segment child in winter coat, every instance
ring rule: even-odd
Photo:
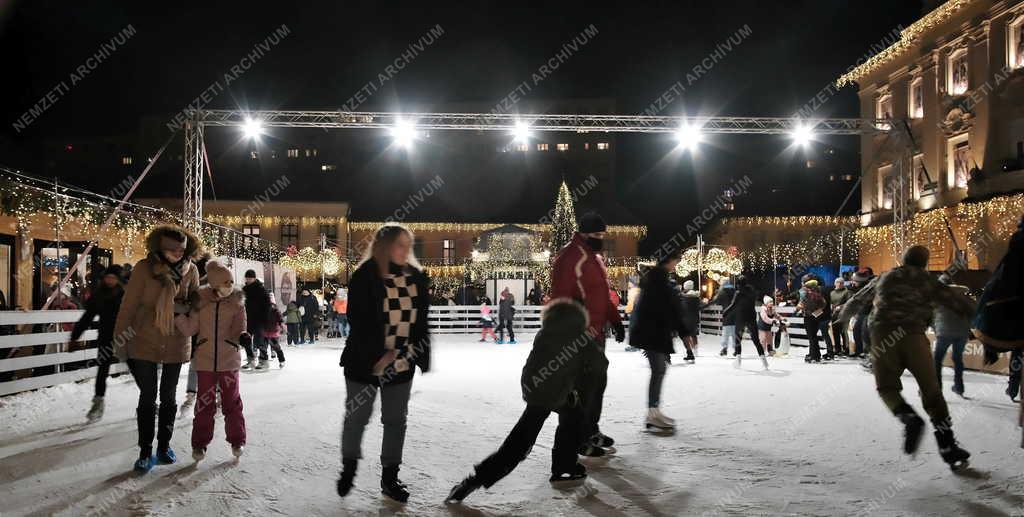
[[[211,261],[206,265],[208,285],[200,288],[198,306],[187,315],[180,315],[175,318],[175,324],[185,336],[199,335],[191,365],[198,373],[198,400],[195,407],[192,436],[193,458],[198,462],[205,457],[207,447],[213,438],[216,392],[219,387],[227,441],[231,444],[233,453],[236,458],[241,456],[246,440],[246,433],[242,402],[239,391],[239,371],[241,367],[240,338],[247,328],[243,292],[235,287],[231,271],[216,261]]]
[[[298,306],[295,301],[290,301],[287,305],[285,313],[285,322],[287,330],[287,344],[293,346],[299,344],[299,326],[301,322],[301,314]]]
[[[480,308],[482,328],[480,342],[485,342],[488,335],[497,343],[498,339],[494,331],[494,319],[491,313],[491,309],[488,303],[485,301]]]
[[[284,368],[285,357],[279,341],[284,325],[284,318],[281,312],[277,307],[276,300],[273,293],[269,293],[270,298],[269,315],[267,322],[267,326],[263,329],[265,342],[270,345],[272,351],[278,359],[280,368]]]

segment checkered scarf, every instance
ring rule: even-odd
[[[374,375],[382,375],[387,366],[394,362],[395,372],[404,372],[410,368],[408,360],[405,356],[411,336],[413,326],[417,319],[417,312],[413,300],[418,296],[417,285],[413,282],[410,274],[402,272],[395,274],[385,274],[383,279],[386,295],[383,301],[383,310],[387,317],[385,325],[385,336],[384,345],[387,352],[374,366]]]

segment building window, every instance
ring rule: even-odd
[[[299,156],[299,149],[295,148],[291,148],[287,150],[287,157],[290,158],[298,158]]]
[[[950,138],[948,142],[947,152],[948,166],[948,177],[950,188],[967,188],[968,176],[972,161],[970,151],[970,147],[967,133],[964,134]]]
[[[311,149],[305,149],[305,157],[316,157],[318,154],[316,147]]]
[[[298,245],[298,241],[299,233],[297,224],[282,224],[281,229],[281,245],[286,248],[293,245],[297,247]]]
[[[883,209],[892,209],[893,205],[894,192],[896,188],[896,178],[893,165],[886,165],[878,169],[879,185],[880,192],[879,201]]]
[[[909,87],[908,110],[909,117],[913,119],[918,119],[923,118],[923,79],[919,77],[912,80]]]
[[[452,264],[455,262],[456,258],[455,240],[451,239],[443,239],[442,259],[444,264]]]
[[[549,144],[545,143],[538,143],[537,146],[537,151],[548,151],[549,149]]]
[[[319,224],[319,234],[325,236],[327,240],[329,247],[337,243],[338,237],[338,229],[337,225],[333,224]]]
[[[335,164],[324,164],[321,166],[321,170],[325,172],[335,171],[337,167],[336,166]]]
[[[590,148],[590,147],[589,143],[584,143],[584,150],[589,150]]]
[[[609,143],[605,142],[598,142],[597,145],[597,149],[600,150],[608,150],[609,148]]]
[[[567,143],[560,143],[556,144],[556,149],[559,151],[568,151],[569,149],[569,144]]]
[[[250,159],[253,160],[258,160],[259,158],[259,152],[257,151],[250,151]]]
[[[278,158],[278,151],[276,150],[272,150],[271,153],[271,158],[274,159]]]
[[[244,246],[249,247],[255,246],[260,234],[260,226],[255,224],[244,224],[242,227],[242,232],[245,237],[243,243]]]
[[[969,83],[968,78],[968,54],[966,48],[961,48],[951,53],[947,62],[947,70],[948,90],[950,95],[962,95],[967,91]]]
[[[1008,65],[1012,68],[1020,68],[1024,67],[1024,16],[1009,24],[1008,39]]]
[[[131,156],[122,156],[121,161],[122,165],[132,165],[133,161],[133,157]]]
[[[521,152],[526,152],[528,149],[528,144],[522,143],[515,145],[515,150]]]
[[[876,118],[879,119],[889,120],[892,118],[893,108],[892,95],[886,92],[880,95],[876,101]],[[880,129],[890,129],[890,124],[886,123],[878,123],[877,126]]]

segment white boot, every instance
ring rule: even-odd
[[[649,429],[654,428],[657,430],[670,430],[674,429],[674,422],[667,421],[658,408],[649,408],[645,422],[645,427]]]
[[[247,362],[241,367],[242,371],[253,371],[256,366],[256,360],[251,358],[247,360]]]
[[[769,366],[767,360],[765,356],[760,356],[761,361],[763,365],[764,370],[767,371],[769,370]]]
[[[243,454],[244,450],[244,446],[242,445],[238,445],[236,446],[232,446],[232,452],[235,458],[240,458]]]
[[[265,359],[261,359],[258,364],[255,368],[255,370],[260,371],[265,371],[269,369],[269,361]]]
[[[94,397],[91,407],[87,414],[87,419],[90,421],[96,421],[101,419],[103,415],[104,411],[104,397]]]
[[[662,420],[670,425],[675,426],[676,422],[674,419],[667,416],[659,410],[661,409],[659,408],[653,408],[657,411],[658,415]]]

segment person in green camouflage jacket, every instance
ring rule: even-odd
[[[954,438],[948,408],[937,379],[931,353],[931,344],[924,331],[931,324],[935,307],[943,306],[962,316],[969,316],[972,312],[971,304],[948,287],[942,284],[926,270],[929,257],[929,250],[922,246],[912,246],[902,256],[902,265],[885,273],[860,290],[843,308],[840,320],[847,321],[867,303],[874,304],[867,321],[871,329],[871,354],[876,385],[880,398],[905,426],[904,451],[909,454],[916,452],[925,423],[901,395],[902,387],[901,376],[904,370],[910,370],[918,383],[924,407],[936,429],[935,434],[943,459],[955,469],[965,466],[969,453],[958,447]]]

